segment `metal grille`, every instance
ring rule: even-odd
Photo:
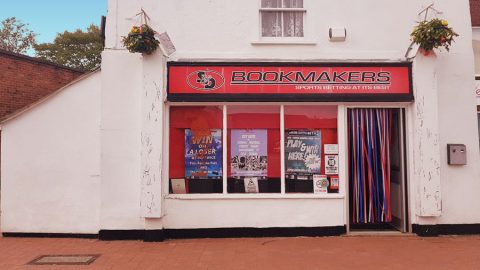
[[[94,262],[100,255],[96,254],[92,255],[42,255],[36,258],[27,264],[31,265],[88,265]]]

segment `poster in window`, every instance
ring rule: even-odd
[[[207,129],[199,130],[185,129],[185,177],[188,179],[222,179],[222,134],[221,129]]]
[[[186,188],[186,184],[185,179],[181,178],[182,179],[171,179],[172,190],[173,194],[186,194],[187,192]]]
[[[286,130],[285,139],[285,171],[287,179],[291,179],[304,180],[313,179],[313,174],[319,174],[321,167],[321,130]]]
[[[325,174],[328,175],[338,175],[339,173],[339,166],[338,168],[339,160],[338,155],[325,155]]]
[[[245,193],[259,193],[258,178],[256,177],[245,177],[244,179]]]
[[[315,194],[329,193],[328,192],[328,188],[329,184],[328,179],[326,175],[313,175],[313,189]]]
[[[267,129],[233,129],[231,132],[231,173],[233,177],[267,177]]]
[[[337,176],[331,176],[330,179],[330,189],[338,191],[339,187],[339,177]]]

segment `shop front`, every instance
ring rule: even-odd
[[[388,230],[409,231],[407,196],[406,112],[413,101],[411,63],[283,63],[169,62],[165,126],[169,127],[165,143],[164,155],[169,157],[163,169],[166,182],[164,188],[167,192],[164,225],[170,229],[205,229],[252,230],[281,231],[285,234],[312,235],[339,234],[356,230]],[[189,213],[189,218],[182,217],[182,213]]]
[[[176,237],[334,235],[364,230],[386,230],[427,235],[480,233],[480,151],[473,88],[473,52],[467,2],[440,1],[435,8],[445,12],[442,16],[459,35],[448,51],[437,50],[427,55],[410,46],[410,34],[417,21],[424,19],[423,6],[413,1],[384,4],[381,0],[366,6],[352,1],[348,10],[333,1],[244,1],[202,0],[182,4],[178,1],[141,1],[111,0],[109,4],[101,69],[58,91],[42,102],[2,122],[2,159],[1,230],[4,235],[41,234],[76,234],[109,239],[142,239],[150,241]],[[151,54],[131,53],[122,38],[137,31],[143,18],[158,34],[160,47]]]

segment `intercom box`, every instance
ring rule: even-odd
[[[449,144],[447,145],[448,159],[448,164],[451,165],[466,165],[467,163],[467,153],[466,146],[463,144]]]

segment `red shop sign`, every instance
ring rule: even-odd
[[[265,63],[261,64],[229,63],[183,63],[171,62],[168,66],[168,100],[173,101],[409,101],[413,100],[412,88],[411,63],[366,64],[355,63],[347,64],[315,64],[281,63],[275,64]]]

